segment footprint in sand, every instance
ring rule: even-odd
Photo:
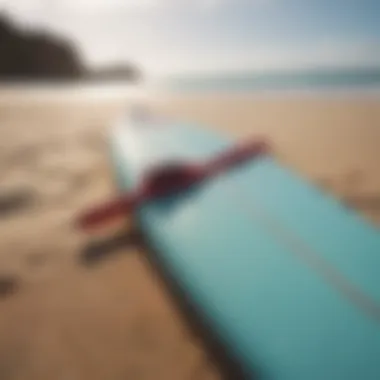
[[[16,188],[0,193],[0,218],[8,217],[16,213],[24,211],[32,206],[35,200],[34,193],[30,189],[26,188]]]
[[[4,298],[14,294],[18,289],[19,284],[16,278],[12,276],[8,275],[0,275],[0,298]]]

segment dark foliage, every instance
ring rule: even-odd
[[[4,81],[9,80],[35,81],[36,80],[71,80],[76,79],[92,81],[126,80],[131,81],[137,81],[141,78],[141,73],[135,65],[124,63],[93,71],[86,67],[83,62],[74,43],[61,37],[42,31],[36,31],[24,30],[18,26],[8,17],[0,13],[0,80]]]
[[[73,45],[69,42],[61,38],[42,32],[27,32],[17,27],[6,17],[0,15],[0,75],[1,79],[60,79],[79,78],[84,74],[85,70],[83,65]]]

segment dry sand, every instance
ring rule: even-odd
[[[84,259],[90,243],[113,235],[121,227],[115,226],[100,236],[85,236],[74,229],[71,222],[76,211],[113,193],[104,150],[104,137],[107,129],[128,102],[122,99],[61,101],[43,100],[22,102],[16,95],[12,100],[0,96],[0,371],[0,379],[103,379],[146,379],[151,380],[218,379],[222,376],[199,340],[190,331],[142,250],[136,247],[122,248],[92,264]],[[339,197],[357,196],[361,213],[373,222],[380,221],[380,202],[374,198],[380,197],[380,101],[375,99],[272,99],[266,98],[200,96],[172,99],[152,99],[153,107],[179,118],[209,124],[238,136],[254,133],[265,134],[270,138],[280,158]],[[32,201],[22,209],[5,212],[2,205],[9,193],[15,194],[15,189],[22,189],[33,195]],[[371,202],[364,203],[363,197],[372,197]]]

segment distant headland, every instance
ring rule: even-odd
[[[142,74],[138,67],[130,63],[116,63],[108,66],[95,69],[86,66],[76,45],[71,41],[65,38],[49,32],[41,30],[32,31],[23,29],[12,21],[8,16],[0,14],[0,82],[24,81],[28,82],[43,81],[88,81],[92,82],[117,81],[139,82],[142,78]]]

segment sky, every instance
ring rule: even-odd
[[[38,26],[51,29],[75,40],[80,48],[86,62],[92,65],[100,65],[112,62],[132,61],[150,74],[157,75],[184,72],[197,72],[322,67],[380,66],[380,0],[0,0],[0,8],[13,15],[27,26]]]

